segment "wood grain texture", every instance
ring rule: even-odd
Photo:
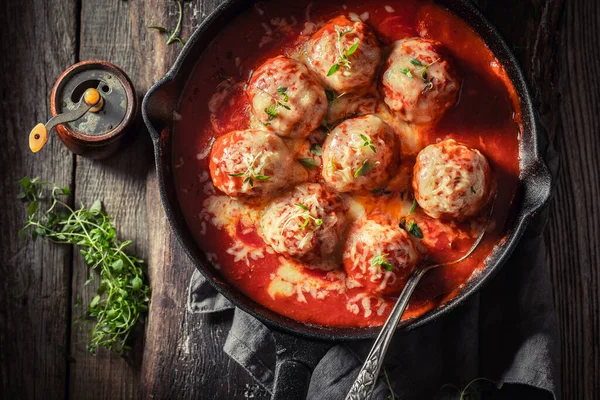
[[[561,41],[556,61],[560,78],[559,90],[560,100],[555,112],[559,113],[561,124],[557,126],[556,144],[561,154],[561,169],[548,232],[550,267],[555,290],[555,301],[559,317],[562,339],[563,369],[563,396],[567,399],[597,399],[600,392],[600,252],[598,248],[600,241],[600,165],[598,156],[600,149],[600,56],[597,49],[600,42],[600,3],[596,1],[573,0],[566,3],[564,21],[558,35]]]
[[[598,271],[600,256],[597,247],[600,242],[600,215],[597,200],[600,195],[600,165],[597,155],[600,150],[598,135],[600,131],[600,56],[596,50],[600,42],[600,4],[595,1],[578,0],[574,1],[552,0],[523,2],[514,0],[506,2],[491,1],[479,2],[486,14],[495,22],[511,44],[521,62],[542,121],[561,156],[561,167],[556,186],[556,193],[550,209],[550,219],[546,235],[549,267],[554,288],[554,301],[558,314],[561,333],[562,373],[562,396],[566,399],[595,399],[600,390],[600,275]]]
[[[107,213],[113,217],[120,239],[134,241],[129,251],[146,260],[148,245],[148,227],[146,218],[145,183],[147,172],[151,166],[151,150],[147,136],[142,131],[138,134],[130,145],[112,157],[98,162],[77,156],[75,175],[75,202],[89,205],[96,199],[103,200]],[[72,327],[71,352],[76,362],[70,373],[70,397],[76,399],[126,399],[138,397],[140,365],[126,360],[101,348],[94,356],[86,350],[87,331],[76,324]],[[137,68],[137,59],[134,53],[132,29],[128,2],[108,0],[94,0],[81,2],[80,50],[79,55],[80,60],[97,59],[108,61],[119,67],[135,80]],[[86,305],[96,293],[98,279],[88,286],[83,286],[89,275],[89,270],[81,256],[77,255],[74,259],[72,282],[73,304],[79,301]]]
[[[57,246],[41,241],[19,240],[17,233],[26,218],[25,208],[16,198],[18,191],[17,180],[26,175],[39,176],[71,186],[73,158],[56,136],[52,135],[44,149],[35,156],[28,148],[28,133],[34,125],[49,118],[48,97],[55,79],[64,69],[75,61],[76,28],[75,23],[76,4],[74,0],[61,0],[50,2],[39,0],[0,2],[0,25],[3,29],[0,44],[0,130],[3,140],[0,150],[0,191],[3,201],[0,226],[0,397],[16,399],[64,398],[67,382],[67,360],[66,356],[71,250],[65,246]]]
[[[185,305],[188,284],[194,268],[171,232],[162,208],[155,174],[153,169],[147,180],[147,206],[148,210],[150,279],[152,283],[153,297],[150,307],[150,316],[146,334],[142,388],[142,397],[157,399],[232,399],[243,398],[246,391],[253,390],[257,396],[260,392],[246,371],[229,358],[222,349],[229,328],[231,315],[207,316],[188,314]],[[142,69],[142,81],[139,86],[146,90],[159,78],[173,62],[180,48],[177,43],[165,49],[163,36],[157,44],[157,35],[144,29],[144,25],[155,24],[173,27],[176,22],[176,7],[174,3],[169,6],[162,17],[155,15],[162,5],[163,1],[149,1],[135,6],[133,21],[137,21],[139,38],[137,42],[140,65],[144,64],[144,57],[155,52],[162,54],[167,62],[149,70]],[[185,2],[182,37],[187,38],[201,21],[218,5],[219,1],[197,1]]]

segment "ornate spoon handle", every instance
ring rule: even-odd
[[[383,364],[383,360],[395,331],[408,304],[411,296],[418,283],[422,277],[429,268],[416,268],[409,277],[407,282],[377,338],[346,398],[346,400],[370,400],[377,381],[378,375]]]

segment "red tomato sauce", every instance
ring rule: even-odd
[[[295,296],[272,298],[266,291],[281,256],[267,253],[261,259],[236,262],[226,250],[238,241],[255,246],[266,246],[258,234],[239,225],[235,237],[209,224],[201,224],[200,215],[207,195],[203,189],[207,174],[209,157],[205,156],[214,139],[231,130],[247,128],[249,107],[243,90],[239,90],[220,108],[217,120],[211,120],[208,103],[224,79],[232,77],[241,82],[246,82],[252,71],[268,58],[288,53],[309,37],[300,35],[309,16],[311,23],[324,22],[338,15],[369,15],[365,22],[374,30],[383,47],[396,40],[419,35],[440,41],[451,56],[454,65],[463,80],[459,103],[449,110],[440,121],[423,135],[423,146],[450,137],[470,147],[480,150],[487,158],[494,172],[498,187],[498,197],[488,233],[474,254],[461,264],[435,270],[427,274],[419,285],[403,318],[417,317],[451,299],[468,279],[485,267],[485,259],[502,240],[511,226],[519,180],[518,144],[520,129],[519,101],[506,73],[478,35],[464,22],[443,8],[429,1],[408,0],[323,2],[298,1],[292,2],[262,2],[228,23],[199,60],[182,98],[178,111],[182,118],[174,124],[172,161],[179,202],[185,218],[200,247],[208,253],[216,254],[222,277],[255,301],[279,313],[306,323],[334,326],[366,326],[381,325],[387,317],[395,298],[384,298],[388,306],[382,314],[373,313],[366,319],[362,312],[355,315],[347,310],[348,299],[361,292],[360,288],[349,289],[345,294],[329,294],[323,301],[306,295],[306,303],[299,303]],[[447,261],[457,259],[469,249],[474,239],[449,238],[446,233],[437,233],[429,254],[431,261]],[[415,217],[426,233],[435,229],[421,212],[417,211]],[[328,276],[325,271],[305,269],[306,274],[322,277]],[[383,199],[378,197],[368,200],[369,207],[377,208]],[[452,227],[453,233],[469,229],[467,222]],[[289,25],[277,28],[284,17]],[[316,182],[321,174],[311,174]],[[269,40],[263,39],[270,29]],[[414,163],[414,159],[402,162]]]

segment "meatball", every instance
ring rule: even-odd
[[[324,89],[301,62],[282,56],[278,56],[267,61],[254,72],[249,82],[246,92],[254,114],[266,130],[272,131],[283,137],[302,138],[306,137],[314,130],[319,127],[327,111],[328,103]]]
[[[323,164],[322,175],[326,183],[339,192],[345,192],[377,189],[384,185],[398,165],[399,155],[399,145],[393,130],[384,122],[373,114],[346,120],[338,125],[328,136],[323,145]]]
[[[293,155],[281,138],[274,134],[259,130],[250,129],[234,131],[220,137],[215,142],[210,153],[210,171],[213,183],[219,190],[232,197],[247,199],[263,200],[275,192],[290,184],[306,179],[307,173],[302,167],[296,168]]]
[[[488,203],[494,192],[494,178],[490,167],[485,157],[477,150],[458,144],[455,140],[450,139],[426,147],[418,154],[414,170],[412,184],[417,202],[428,215],[434,218],[443,218],[461,220],[476,215]]]
[[[409,275],[420,259],[420,254],[415,243],[410,239],[406,231],[399,228],[397,223],[386,215],[378,213],[364,216],[357,220],[351,228],[345,246],[343,256],[344,267],[348,275],[360,283],[370,292],[385,294],[398,294],[404,286]]]
[[[451,66],[438,52],[439,42],[418,38],[412,38],[395,42],[386,63],[385,70],[382,76],[382,91],[385,103],[396,112],[407,122],[417,124],[429,124],[437,121],[451,107],[456,103],[460,87],[459,80]]]
[[[331,20],[311,37],[307,44],[307,51],[310,65],[325,85],[339,92],[350,92],[369,85],[372,81],[378,67],[381,56],[381,51],[374,33],[369,27],[361,22],[351,22],[344,15]]]
[[[334,254],[339,248],[339,243],[345,229],[346,223],[345,213],[346,208],[341,198],[319,183],[306,183],[296,187],[291,191],[280,197],[273,200],[265,209],[261,217],[259,233],[265,242],[272,247],[275,252],[308,262],[318,262],[326,259]]]

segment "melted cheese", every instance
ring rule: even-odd
[[[328,273],[325,278],[318,277],[305,273],[305,267],[301,264],[282,257],[281,256],[279,266],[276,272],[271,278],[272,279],[267,289],[268,294],[275,300],[278,296],[291,297],[296,295],[296,300],[300,302],[307,303],[306,294],[317,300],[323,300],[332,292],[340,294],[344,293],[347,288],[346,275],[341,271],[333,271]]]
[[[435,218],[446,216],[457,218],[475,215],[485,203],[490,193],[489,183],[486,178],[489,167],[487,161],[483,155],[477,151],[458,144],[453,140],[447,140],[437,144],[428,146],[420,152],[418,157],[413,184],[417,201],[427,214]]]
[[[203,209],[200,215],[200,219],[210,222],[214,226],[219,229],[226,229],[230,236],[235,237],[236,230],[236,226],[239,220],[245,227],[252,227],[258,219],[260,212],[260,208],[243,203],[227,196],[220,196],[214,195],[207,198],[203,204]]]

